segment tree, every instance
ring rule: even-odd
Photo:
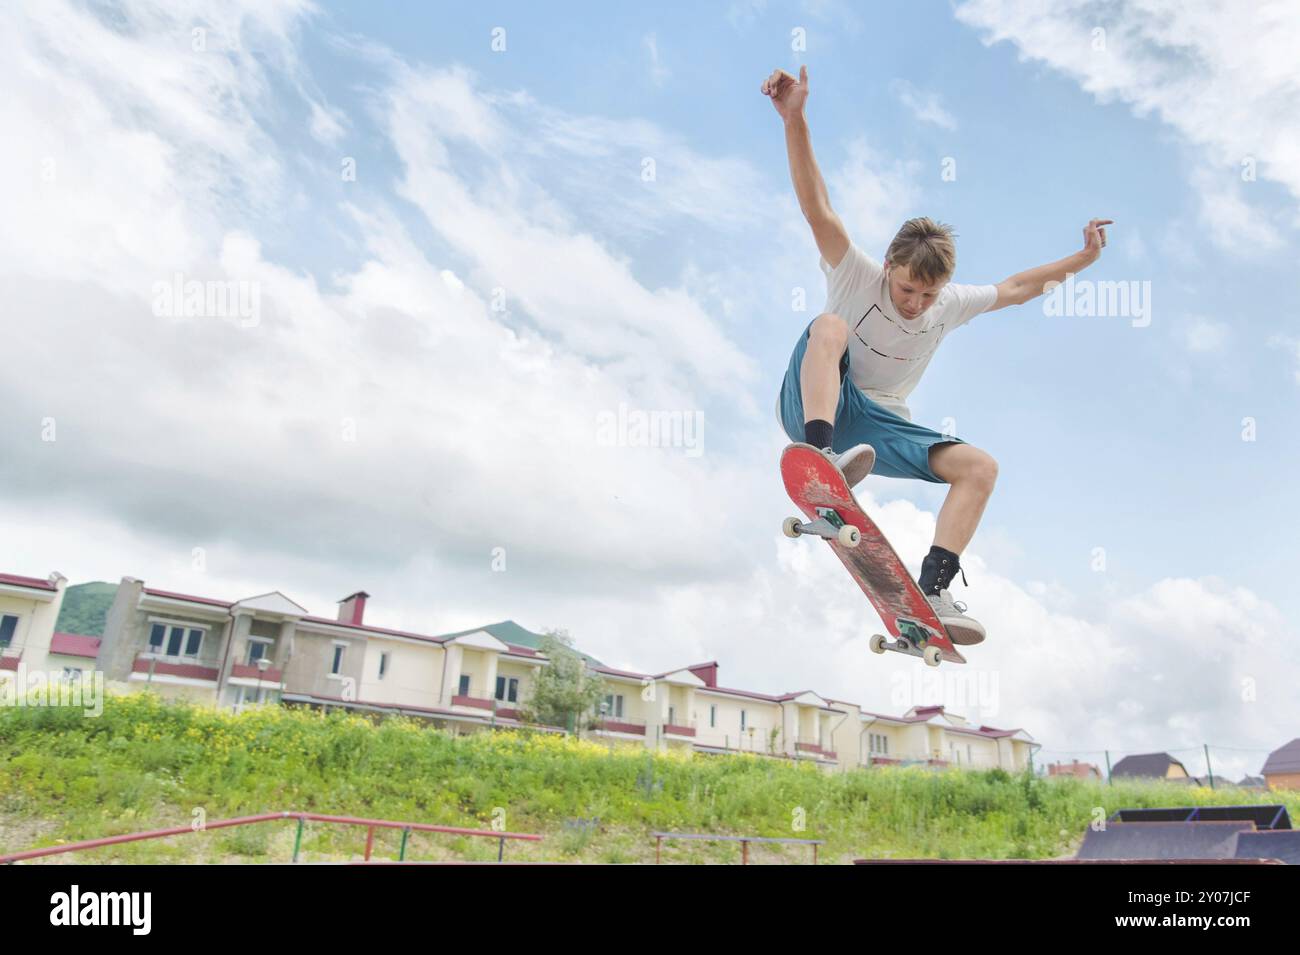
[[[604,687],[600,680],[589,673],[585,659],[574,649],[572,637],[564,630],[546,630],[542,636],[538,650],[549,660],[549,665],[539,668],[530,698],[521,708],[521,716],[525,721],[544,725],[561,726],[575,733],[584,717],[596,712]]]

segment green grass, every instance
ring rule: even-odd
[[[285,809],[476,828],[502,828],[545,835],[543,843],[507,842],[507,859],[600,862],[654,861],[653,830],[825,839],[819,860],[839,863],[862,857],[1049,858],[1072,853],[1093,815],[1120,807],[1282,801],[1296,815],[1300,802],[1294,795],[1194,788],[1159,783],[1114,785],[991,772],[889,768],[827,774],[810,766],[752,756],[720,757],[661,755],[553,735],[497,731],[456,737],[402,717],[374,722],[356,715],[265,707],[237,715],[140,694],[106,697],[103,715],[91,719],[75,708],[0,708],[0,851],[10,851]],[[125,862],[287,862],[292,856],[296,823],[281,821],[91,850],[44,861]],[[409,841],[407,858],[485,860],[496,856],[495,840],[416,832]],[[303,859],[358,859],[364,851],[365,829],[309,823],[304,834]],[[679,842],[664,845],[665,861],[738,862],[738,844]],[[750,847],[753,862],[807,861],[808,847]],[[400,832],[377,831],[375,856],[396,858]]]

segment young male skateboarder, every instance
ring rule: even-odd
[[[790,172],[800,207],[811,228],[829,284],[826,309],[811,322],[797,341],[778,398],[778,418],[789,439],[823,449],[853,487],[869,473],[949,484],[930,552],[924,559],[918,582],[955,644],[980,643],[986,632],[949,594],[949,586],[960,570],[960,555],[972,537],[994,487],[998,465],[986,451],[913,422],[906,402],[943,337],[980,313],[1019,304],[1043,294],[1048,283],[1061,282],[1095,262],[1106,243],[1105,227],[1112,220],[1092,219],[1084,229],[1084,249],[1061,260],[1016,274],[996,285],[961,285],[950,282],[956,263],[951,228],[925,217],[908,220],[890,243],[882,265],[854,245],[833,209],[813,154],[804,108],[808,93],[807,67],[802,67],[798,79],[778,68],[761,85],[784,122]]]

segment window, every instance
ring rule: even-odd
[[[148,646],[150,652],[171,657],[184,657],[195,658],[199,656],[205,631],[200,628],[194,628],[181,625],[169,625],[162,623],[153,623],[151,627]]]
[[[383,652],[380,654],[379,665],[379,679],[383,679],[386,673],[387,669],[389,654],[388,652]]]
[[[624,697],[619,694],[610,694],[605,696],[604,700],[605,716],[622,718],[624,714],[623,706]]]
[[[716,727],[716,721],[717,709],[716,704],[711,704],[709,710],[709,726],[712,728]]]
[[[517,702],[518,696],[518,678],[509,678],[502,676],[498,676],[496,680],[495,699],[499,701],[508,702]]]
[[[9,614],[0,615],[0,647],[8,647],[10,644],[16,631],[19,618],[15,615]]]
[[[232,699],[236,706],[275,702],[277,698],[275,689],[271,687],[257,687],[235,686],[232,690]]]
[[[250,638],[247,648],[247,657],[246,661],[248,665],[255,665],[258,660],[269,657],[270,651],[270,641],[260,640],[254,638]]]
[[[747,728],[747,716],[746,711],[742,709],[740,712],[740,728],[742,732]]]
[[[82,669],[78,667],[65,666],[63,669],[63,682],[70,682],[78,680],[82,677],[83,673]]]
[[[333,655],[331,667],[331,675],[340,675],[341,667],[344,651],[347,648],[343,645],[337,644],[333,646]]]
[[[967,763],[969,764],[973,761],[972,756],[972,748],[969,743],[967,746]]]
[[[470,676],[463,674],[459,677],[458,694],[462,696],[468,696],[470,691]]]

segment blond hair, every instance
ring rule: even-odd
[[[891,265],[907,266],[912,276],[919,281],[928,284],[949,280],[955,270],[955,250],[952,227],[926,217],[912,218],[904,223],[888,247],[886,258]]]

